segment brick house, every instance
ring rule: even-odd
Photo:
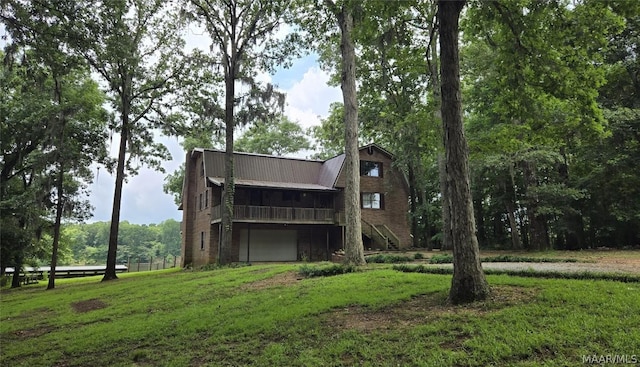
[[[236,261],[266,261],[329,260],[333,252],[344,247],[344,176],[342,172],[345,156],[341,154],[325,161],[289,158],[243,153],[234,153],[236,188],[234,206],[232,249]],[[217,261],[220,237],[222,193],[224,189],[224,151],[195,149],[186,156],[182,201],[179,209],[183,211],[182,230],[182,265],[199,266]],[[376,145],[372,144],[360,148],[362,228],[365,249],[399,249],[409,247],[412,241],[408,221],[408,189],[405,177],[392,165],[393,155]]]

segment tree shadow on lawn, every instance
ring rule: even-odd
[[[529,302],[536,297],[538,290],[533,288],[510,286],[491,286],[492,294],[489,300],[465,305],[453,305],[448,302],[446,292],[441,292],[416,296],[407,301],[398,303],[378,309],[373,309],[357,305],[336,309],[327,314],[326,323],[336,330],[353,330],[367,332],[394,330],[410,328],[420,324],[424,324],[431,320],[450,315],[481,315],[507,307]]]

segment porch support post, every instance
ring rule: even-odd
[[[326,261],[330,260],[329,259],[329,252],[330,254],[329,247],[329,227],[327,227],[326,232],[326,254],[325,252]]]
[[[247,223],[247,263],[251,262],[250,261],[250,243],[251,227],[251,223]]]

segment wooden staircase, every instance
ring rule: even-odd
[[[369,238],[380,247],[387,250],[399,250],[400,241],[398,237],[385,225],[374,225],[362,219],[362,233]]]

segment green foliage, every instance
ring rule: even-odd
[[[578,259],[567,258],[545,257],[531,257],[512,255],[497,255],[495,256],[481,257],[481,262],[531,262],[554,263],[567,263],[578,262]],[[433,256],[429,260],[429,264],[442,264],[453,263],[453,256],[449,254],[438,254]]]
[[[411,262],[414,258],[406,256],[397,255],[383,254],[377,254],[375,255],[366,256],[365,259],[367,263],[386,263],[388,264],[392,263],[396,263]]]
[[[180,222],[169,219],[158,224],[142,225],[133,224],[126,221],[121,222],[118,237],[119,248],[118,253],[118,263],[122,263],[128,260],[135,261],[139,259],[147,260],[152,257],[157,258],[180,256],[181,244]],[[67,257],[62,259],[61,264],[78,264],[83,265],[104,264],[108,245],[109,231],[109,222],[95,222],[88,224],[68,224],[63,226],[61,242],[64,248],[69,248],[69,253]]]
[[[582,280],[596,280],[615,281],[625,283],[640,283],[640,276],[635,274],[607,273],[586,271],[582,272],[541,271],[531,270],[486,269],[485,269],[484,273],[488,275],[507,275],[517,277],[524,277],[549,279]],[[421,265],[411,265],[403,264],[401,265],[394,265],[393,269],[399,271],[409,273],[440,274],[453,274],[453,268],[432,267]]]
[[[106,130],[108,116],[102,105],[106,99],[89,75],[87,68],[72,57],[50,48],[51,44],[40,44],[45,40],[31,41],[22,39],[20,33],[25,29],[12,27],[8,29],[16,36],[15,43],[7,44],[6,53],[0,52],[4,61],[0,67],[0,84],[2,91],[0,101],[0,130],[2,154],[0,180],[0,213],[2,231],[0,245],[0,267],[12,266],[20,268],[23,262],[37,262],[47,258],[51,259],[52,237],[56,207],[60,202],[61,216],[75,220],[83,220],[90,216],[91,208],[85,196],[94,175],[90,167],[93,162],[107,163]],[[67,255],[62,247],[61,256]]]
[[[236,151],[281,156],[296,153],[302,150],[309,150],[311,146],[299,123],[291,121],[283,115],[279,120],[277,120],[272,123],[258,121],[247,130],[235,143]]]
[[[413,258],[416,260],[420,260],[424,259],[424,255],[422,253],[418,252],[416,253],[415,253]]]
[[[352,265],[336,264],[305,264],[300,267],[298,271],[300,275],[310,278],[315,277],[322,277],[338,275],[356,272],[359,271],[357,267]]]
[[[471,3],[462,23],[465,44],[462,59],[462,73],[465,82],[466,120],[471,152],[473,192],[479,240],[483,245],[495,244],[503,248],[535,248],[551,245],[556,248],[575,249],[599,246],[628,247],[640,238],[637,231],[629,230],[634,225],[611,218],[609,205],[623,202],[615,193],[619,189],[607,190],[608,200],[602,197],[602,186],[618,173],[602,174],[616,153],[607,149],[617,143],[611,142],[612,127],[620,120],[602,107],[614,109],[621,104],[629,106],[637,93],[630,83],[637,68],[636,56],[631,51],[637,43],[637,4],[623,2],[610,4],[590,0],[570,7],[565,3],[551,5],[533,1],[503,1],[488,3]],[[617,182],[622,188],[627,182],[634,186],[636,175],[624,164],[614,170],[625,176],[625,183]],[[624,213],[634,213],[634,203],[628,211],[625,205]],[[623,197],[637,197],[634,192]]]

